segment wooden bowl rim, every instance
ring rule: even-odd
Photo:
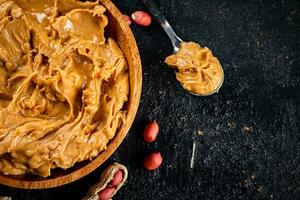
[[[123,35],[127,38],[125,40],[129,43],[131,55],[133,62],[131,67],[135,68],[135,74],[137,75],[132,84],[136,86],[136,89],[134,91],[130,91],[130,98],[132,101],[130,105],[129,105],[127,118],[126,125],[123,124],[116,134],[116,135],[110,142],[107,149],[101,153],[91,161],[85,165],[76,170],[60,176],[51,178],[51,176],[44,178],[37,177],[37,180],[25,180],[17,179],[12,176],[0,174],[0,184],[17,188],[28,189],[43,189],[56,187],[64,185],[75,181],[87,175],[93,171],[107,160],[114,152],[122,142],[126,136],[133,122],[137,112],[140,100],[142,84],[142,69],[139,51],[133,34],[131,30],[124,19],[123,15],[113,3],[109,0],[100,0],[100,3],[104,5],[109,13],[116,19],[121,29],[125,34]]]

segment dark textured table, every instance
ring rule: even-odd
[[[88,176],[69,185],[47,190],[21,190],[0,186],[0,196],[7,195],[19,200],[46,199],[79,199],[85,195],[89,186],[95,183],[104,167],[116,160],[129,168],[129,177],[127,182],[114,199],[143,199],[147,200],[166,199],[172,200],[177,199],[300,199],[300,76],[299,53],[300,41],[300,0],[281,1],[261,0],[236,1],[228,0],[157,0],[157,5],[173,25],[176,32],[186,40],[197,41],[204,46],[210,47],[223,65],[225,72],[225,81],[219,93],[208,97],[196,97],[186,93],[177,82],[173,71],[164,64],[164,58],[173,52],[171,43],[158,24],[154,22],[149,28],[131,26],[137,40],[143,63],[143,89],[140,107],[135,121],[127,137],[120,147],[106,163]],[[158,171],[150,172],[143,169],[140,164],[145,154],[154,150],[162,151],[164,162]],[[159,122],[161,130],[157,143],[147,145],[141,138],[143,127],[146,121],[154,119]],[[130,14],[136,10],[146,9],[136,0],[115,0],[116,4],[123,13]],[[196,144],[193,169],[190,166],[193,143]]]

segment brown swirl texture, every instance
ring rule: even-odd
[[[194,42],[182,42],[179,51],[174,54],[167,57],[165,61],[169,66],[177,70],[176,77],[177,79],[185,89],[195,94],[203,95],[207,95],[212,93],[218,89],[221,85],[223,81],[224,76],[222,67],[217,58],[213,56],[211,50],[206,47],[202,47]]]
[[[120,125],[125,122],[126,112],[123,108],[129,94],[129,78],[126,60],[118,45],[113,39],[105,37],[105,28],[109,22],[104,13],[106,9],[97,2],[83,2],[75,0],[13,0],[0,0],[0,125],[0,173],[17,175],[32,173],[45,177],[50,175],[51,169],[56,168],[66,169],[83,160],[90,160],[106,149],[109,140],[113,138]]]

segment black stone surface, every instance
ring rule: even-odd
[[[298,0],[250,0],[246,1],[218,0],[157,0],[157,5],[170,21],[178,35],[188,41],[197,41],[204,46],[210,47],[223,65],[225,72],[225,82],[219,93],[208,97],[197,97],[186,93],[176,81],[174,72],[163,63],[164,58],[173,52],[171,43],[158,24],[154,22],[149,28],[131,26],[137,40],[143,64],[143,89],[141,102],[135,122],[127,137],[121,146],[103,166],[84,178],[69,185],[47,190],[21,190],[0,186],[0,196],[7,195],[19,200],[44,199],[79,199],[85,195],[89,186],[95,183],[104,167],[116,160],[129,168],[129,177],[127,182],[114,199],[144,199],[148,200],[168,199],[300,199],[300,92],[299,40],[300,28],[300,4]],[[158,171],[150,172],[143,169],[140,163],[145,154],[154,150],[162,151],[164,162]],[[161,130],[157,142],[148,145],[141,139],[144,123],[154,119],[159,122]],[[123,13],[130,14],[136,10],[145,10],[144,6],[136,0],[114,0],[115,3]],[[190,168],[193,141],[196,145],[194,167]]]

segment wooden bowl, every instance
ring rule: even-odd
[[[59,169],[55,169],[51,171],[51,176],[46,178],[39,177],[31,175],[13,176],[8,176],[0,174],[0,183],[12,187],[28,189],[40,189],[51,188],[67,184],[83,177],[93,171],[108,159],[121,143],[127,134],[134,120],[138,107],[140,99],[142,83],[142,74],[141,63],[139,54],[135,39],[129,27],[123,17],[121,13],[110,0],[99,0],[107,9],[106,14],[109,20],[109,24],[106,30],[109,36],[117,41],[125,55],[129,66],[130,86],[130,92],[128,106],[128,111],[126,123],[121,126],[116,135],[110,142],[107,149],[101,153],[94,159],[91,161],[85,161],[75,164],[75,166],[67,170]]]

